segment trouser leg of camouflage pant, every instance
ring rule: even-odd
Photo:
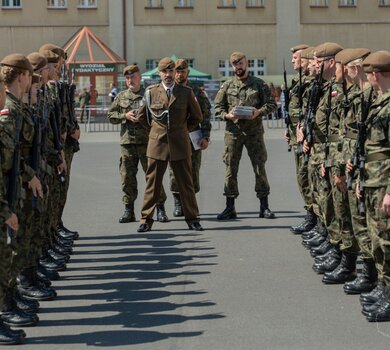
[[[61,184],[60,191],[61,189],[59,205],[58,217],[58,221],[60,222],[62,217],[64,208],[66,203],[68,191],[69,189],[70,180],[71,168],[74,153],[73,152],[73,147],[66,145],[64,149],[65,158],[67,166],[67,173],[64,177],[65,181]]]
[[[0,257],[1,255],[0,264],[0,311],[3,305],[5,296],[10,283],[11,277],[11,272],[12,264],[11,264],[13,257],[14,252],[10,245],[7,245],[6,225],[3,223],[0,236]]]
[[[366,188],[366,196],[365,200],[366,206],[366,214],[368,231],[371,237],[372,247],[372,252],[378,274],[378,280],[383,281],[386,286],[390,286],[390,218],[382,209],[383,199],[386,193],[386,187],[382,187],[378,188]]]
[[[311,187],[310,191],[311,197],[312,208],[318,220],[324,225],[325,225],[324,218],[325,217],[323,211],[322,213],[321,207],[318,203],[318,191],[315,174],[316,166],[316,164],[311,161],[311,157],[309,160],[307,164],[309,183]]]
[[[239,166],[239,164],[241,157],[244,144],[243,138],[232,134],[225,133],[224,140],[225,147],[223,156],[223,160],[226,166],[225,178],[224,189],[224,195],[228,197],[232,197],[236,198],[239,194],[237,178]]]
[[[298,185],[299,190],[302,196],[304,202],[304,206],[307,211],[313,211],[313,203],[312,190],[311,183],[309,179],[309,172],[308,165],[309,163],[305,164],[303,152],[300,156],[297,153],[297,146],[294,147],[295,153],[294,151],[294,156],[296,167],[296,173]]]
[[[329,172],[333,206],[334,210],[335,220],[335,228],[337,228],[341,238],[341,244],[340,249],[346,252],[353,253],[355,254],[359,252],[359,248],[358,243],[353,233],[351,221],[350,210],[348,199],[348,194],[341,191],[335,184],[333,179],[336,175],[335,167],[332,167]]]
[[[195,193],[198,193],[200,190],[200,186],[199,175],[201,163],[202,151],[200,150],[194,150],[192,146],[191,163],[192,161],[192,176],[194,188]],[[177,182],[173,173],[173,171],[171,167],[169,167],[170,187],[171,192],[175,193],[179,193]]]
[[[328,233],[330,237],[330,241],[333,245],[338,246],[341,242],[341,237],[335,217],[332,197],[331,188],[329,181],[322,176],[321,164],[315,164],[313,171],[313,180],[312,180],[315,185],[313,189],[313,197],[316,198],[319,207],[319,211],[323,214],[323,222],[327,229]]]
[[[121,145],[121,156],[120,161],[119,170],[121,177],[122,190],[124,194],[122,199],[124,204],[132,204],[136,199],[138,195],[138,185],[136,176],[138,171],[138,164],[141,163],[142,169],[146,173],[148,161],[146,155],[146,149],[147,145],[143,144],[127,144],[125,145]],[[166,196],[164,188],[162,187],[158,203],[165,203],[167,197]]]

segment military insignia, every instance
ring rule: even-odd
[[[10,113],[8,108],[4,109],[3,109],[0,111],[0,115],[9,115]]]

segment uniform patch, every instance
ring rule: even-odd
[[[7,109],[3,109],[0,111],[0,115],[9,115],[10,111],[9,113],[9,109],[5,108]]]

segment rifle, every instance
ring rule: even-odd
[[[314,143],[314,138],[313,131],[315,120],[315,115],[318,105],[320,101],[322,90],[322,77],[323,73],[324,65],[322,65],[321,70],[313,84],[310,94],[309,102],[308,111],[306,118],[305,127],[305,131],[306,139],[309,149],[307,153],[305,153],[304,160],[304,164],[307,164],[309,159],[311,149]]]
[[[40,173],[41,153],[40,146],[41,148],[40,141],[40,129],[39,112],[41,92],[38,88],[37,90],[37,97],[36,106],[34,110],[33,116],[34,128],[34,135],[32,149],[31,167],[36,173],[42,183],[42,177]],[[32,203],[33,208],[37,208],[37,196],[33,196]]]
[[[283,73],[285,89],[284,92],[285,97],[284,102],[284,107],[283,105],[285,119],[286,129],[286,135],[289,139],[290,135],[289,127],[291,124],[291,119],[289,115],[289,111],[290,95],[289,97],[290,92],[288,88],[287,81],[287,75],[285,65],[285,61],[283,58]],[[288,152],[291,152],[292,147],[290,143],[288,146]]]
[[[16,213],[17,198],[19,181],[20,171],[20,161],[21,157],[20,152],[20,136],[22,121],[22,117],[17,114],[15,120],[15,128],[14,149],[12,167],[9,177],[8,185],[7,198],[8,204],[10,209],[12,213]],[[14,230],[7,225],[7,243],[8,245],[12,244],[15,234]]]
[[[299,124],[300,126],[304,119],[303,110],[303,92],[302,87],[303,89],[302,82],[302,67],[300,64],[299,71],[299,87],[298,94],[299,114]],[[301,155],[303,151],[302,148],[302,142],[298,142],[297,149],[297,154],[300,155]]]
[[[325,153],[325,179],[329,180],[329,170],[330,166],[328,160],[330,147],[329,140],[329,130],[330,118],[332,107],[331,103],[332,95],[332,82],[330,82],[327,100],[326,120],[325,121]]]

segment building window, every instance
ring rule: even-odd
[[[158,65],[159,59],[146,59],[146,70],[148,71],[153,69],[157,67]]]
[[[357,3],[357,0],[339,0],[339,7],[356,7]]]
[[[390,0],[379,0],[378,3],[379,6],[382,7],[386,7],[390,6]]]
[[[248,8],[250,8],[255,7],[253,8],[260,7],[264,7],[265,0],[246,0],[246,7]]]
[[[310,7],[328,7],[328,0],[310,0]]]
[[[216,7],[221,8],[235,8],[236,6],[236,0],[218,0],[218,6]]]
[[[47,8],[67,8],[67,0],[47,0]]]
[[[78,8],[97,8],[97,0],[79,0],[78,3]]]
[[[146,8],[163,8],[163,1],[161,0],[146,0],[145,7]]]
[[[194,67],[194,59],[192,58],[185,58],[185,59],[187,62],[189,67]]]
[[[176,5],[175,7],[178,8],[193,8],[193,2],[195,1],[191,0],[177,0]]]
[[[20,0],[2,0],[2,8],[22,8],[22,1]]]

